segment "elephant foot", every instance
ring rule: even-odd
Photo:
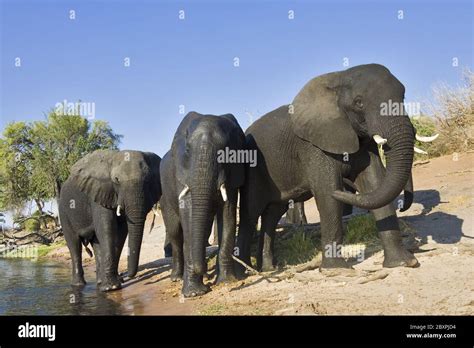
[[[262,272],[272,272],[278,269],[270,262],[265,262],[262,264],[261,271]]]
[[[323,257],[323,259],[320,268],[352,268],[346,261],[344,258],[332,257]]]
[[[402,242],[401,232],[398,230],[387,230],[389,231],[378,232],[384,247],[384,258],[383,267],[389,268],[400,267],[417,267],[419,264],[417,260],[412,253],[408,251],[403,247]]]
[[[233,270],[231,269],[220,268],[216,282],[216,284],[220,284],[231,283],[237,280],[236,276],[234,274]]]
[[[404,267],[409,267],[414,268],[419,266],[418,261],[413,254],[406,250],[401,247],[397,252],[390,252],[384,251],[384,258],[383,267],[387,268]]]
[[[208,292],[210,291],[210,287],[204,284],[201,279],[201,281],[185,282],[183,285],[182,293],[185,297],[189,298],[190,297],[195,297],[203,295]]]
[[[97,284],[100,291],[105,292],[117,290],[121,289],[122,286],[119,278],[115,278],[117,279],[110,279],[102,281],[100,284]]]
[[[234,265],[235,275],[237,279],[243,279],[247,277],[246,270],[246,268],[238,262],[234,261]],[[241,260],[248,265],[251,265],[251,263],[250,259],[246,260]]]
[[[71,284],[72,286],[77,287],[82,287],[86,285],[86,281],[83,279],[74,279]]]
[[[173,282],[175,282],[179,281],[183,279],[183,272],[181,270],[177,270],[173,269],[170,276],[170,280]]]

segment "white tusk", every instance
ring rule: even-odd
[[[435,140],[439,135],[440,134],[436,134],[430,137],[421,136],[417,134],[416,135],[416,140],[420,141],[421,142],[431,142]]]
[[[387,139],[383,138],[379,135],[374,135],[373,138],[375,142],[379,145],[383,145],[387,143]]]
[[[117,207],[116,214],[117,216],[121,216],[120,209],[121,211],[121,207],[119,204]]]
[[[427,155],[428,153],[425,151],[420,149],[415,146],[414,145],[414,150],[416,153],[423,154]]]
[[[157,208],[153,207],[152,210],[155,216],[159,217],[160,216]]]
[[[220,187],[221,194],[224,202],[228,201],[227,200],[227,195],[226,191],[225,184],[222,184]]]
[[[180,200],[186,195],[189,190],[189,188],[186,184],[184,188],[181,192],[178,197],[178,200]]]

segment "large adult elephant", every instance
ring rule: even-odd
[[[153,153],[134,151],[97,150],[81,159],[73,166],[69,177],[63,185],[60,193],[59,212],[65,238],[71,255],[72,267],[72,285],[85,285],[82,263],[82,246],[92,245],[95,256],[97,272],[97,283],[101,291],[115,290],[121,288],[121,282],[118,275],[118,264],[127,234],[129,238],[128,249],[128,276],[133,277],[137,272],[145,219],[147,214],[161,197],[161,188],[159,174],[160,157]]]
[[[258,151],[257,166],[247,168],[245,185],[242,190],[238,245],[241,259],[250,265],[250,244],[258,218],[262,218],[257,261],[259,269],[270,270],[274,268],[273,246],[275,227],[279,219],[287,209],[289,200],[300,203],[314,196],[320,213],[323,254],[322,268],[347,267],[346,261],[336,252],[327,252],[343,243],[342,217],[344,204],[371,210],[375,218],[378,231],[384,250],[384,267],[410,266],[415,267],[418,263],[415,257],[403,247],[397,217],[392,202],[406,186],[408,194],[402,208],[407,210],[412,201],[410,176],[413,159],[415,131],[403,107],[405,88],[383,65],[369,64],[323,75],[310,80],[297,95],[292,104],[283,106],[263,116],[251,125],[246,132],[247,147]],[[377,145],[384,147],[386,158],[386,169],[382,163]],[[347,185],[351,190],[342,190]]]
[[[216,213],[218,222],[223,228],[219,230],[218,278],[218,282],[230,281],[234,279],[234,273],[232,255],[235,243],[237,197],[239,188],[244,182],[244,164],[230,157],[245,146],[245,136],[234,116],[230,114],[220,116],[204,115],[190,111],[182,121],[175,134],[170,151],[164,156],[160,166],[160,171],[163,193],[160,203],[166,228],[167,237],[172,247],[173,262],[171,278],[174,282],[182,277],[183,281],[182,294],[187,297],[205,294],[209,289],[203,282],[203,276],[207,269],[205,258],[205,246],[210,235],[213,220]]]

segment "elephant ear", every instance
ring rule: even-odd
[[[231,114],[226,114],[221,116],[229,121],[233,124],[230,131],[229,144],[228,143],[229,149],[238,151],[239,150],[245,150],[246,146],[245,135],[236,118]],[[243,186],[245,177],[245,163],[231,163],[227,164],[226,183],[229,187],[236,188]]]
[[[348,119],[344,112],[339,108],[337,92],[340,85],[340,73],[336,72],[323,75],[315,78],[308,82],[298,94],[289,108],[290,118],[296,135],[323,150],[334,154],[353,153],[359,149],[359,140]]]
[[[189,172],[188,164],[189,162],[188,154],[186,150],[189,135],[189,129],[194,121],[198,119],[203,116],[196,112],[190,111],[184,118],[178,127],[174,137],[171,149],[172,162],[176,164],[176,173],[175,171],[176,178],[183,186],[189,184],[189,179],[187,176]]]
[[[113,157],[119,152],[111,150],[98,150],[87,155],[74,164],[71,169],[70,179],[79,190],[86,194],[91,199],[95,202],[107,208],[114,208],[117,204],[117,197],[110,174],[111,174],[112,164]]]
[[[154,203],[158,202],[161,197],[162,193],[161,185],[160,180],[160,166],[161,158],[154,153],[148,152],[143,153],[144,158],[150,169],[152,175],[151,192],[151,198]]]

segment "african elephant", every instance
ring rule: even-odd
[[[223,227],[219,229],[218,277],[217,282],[233,281],[234,275],[232,255],[235,243],[236,219],[236,212],[238,189],[244,182],[244,164],[229,157],[224,159],[226,153],[230,155],[243,147],[245,143],[245,136],[234,116],[230,114],[220,116],[204,115],[191,111],[184,118],[176,131],[171,148],[163,158],[160,167],[160,171],[163,193],[160,203],[168,239],[172,246],[173,261],[171,279],[175,281],[183,277],[182,295],[189,297],[205,294],[209,289],[203,282],[203,276],[207,270],[205,255],[205,247],[210,234],[214,216],[217,214],[218,223]]]
[[[283,106],[263,116],[252,124],[246,132],[247,148],[257,150],[257,167],[246,167],[246,182],[241,190],[240,225],[237,243],[242,260],[250,265],[250,246],[258,217],[262,218],[257,260],[258,267],[263,270],[274,269],[273,245],[276,224],[288,207],[288,201],[301,202],[315,196],[321,220],[321,241],[324,249],[322,268],[348,267],[346,261],[333,248],[341,245],[343,237],[342,217],[344,204],[372,210],[384,251],[384,267],[408,266],[415,267],[418,263],[415,257],[403,247],[396,213],[392,203],[404,188],[408,190],[401,208],[407,210],[412,201],[412,188],[410,176],[413,159],[415,131],[403,107],[405,88],[383,65],[370,64],[358,66],[342,71],[325,74],[310,80],[297,95],[291,104]],[[386,158],[386,169],[382,163],[377,146],[383,146]],[[383,110],[387,105],[391,106],[387,114]],[[350,190],[342,190],[346,185]]]
[[[90,243],[94,250],[97,272],[97,282],[101,291],[107,291],[121,288],[121,282],[118,275],[118,264],[127,234],[129,238],[128,247],[128,277],[134,277],[137,271],[146,215],[161,196],[161,188],[159,174],[160,157],[153,153],[134,151],[99,150],[87,155],[74,164],[69,177],[60,189],[59,212],[64,234],[71,256],[73,285],[85,285],[82,263],[82,245],[86,246]]]

